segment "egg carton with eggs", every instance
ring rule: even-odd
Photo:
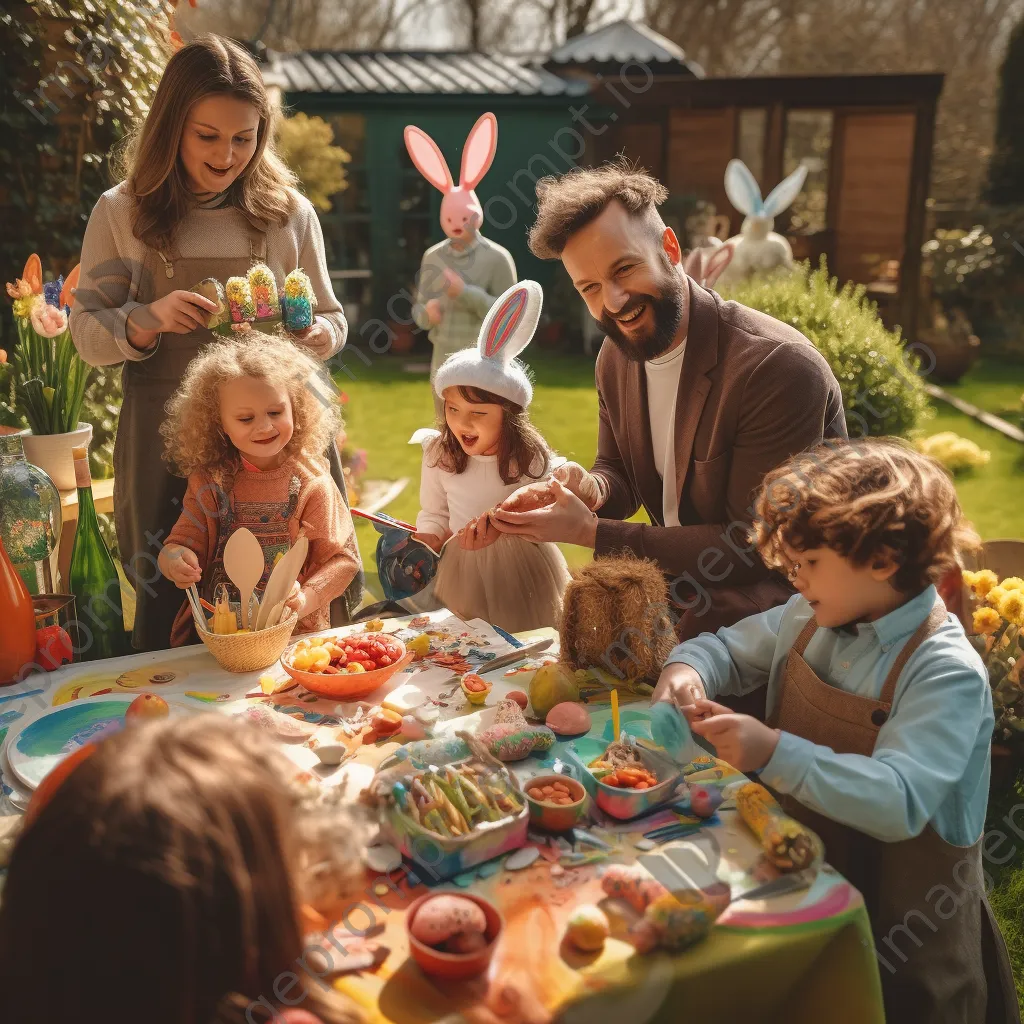
[[[224,286],[216,278],[206,278],[193,287],[192,291],[205,297],[217,304],[218,310],[210,315],[206,326],[215,333],[226,336],[255,329],[267,334],[275,334],[280,326],[287,332],[302,331],[312,326],[314,309],[317,302],[310,280],[301,268],[291,271],[285,279],[283,294],[279,294],[277,283],[272,271],[264,264],[255,264],[245,276],[230,277]]]

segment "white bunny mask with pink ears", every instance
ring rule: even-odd
[[[543,300],[543,290],[536,281],[523,280],[510,287],[496,300],[482,323],[476,347],[453,353],[438,369],[434,379],[434,392],[441,398],[446,388],[459,385],[472,387],[499,395],[524,408],[532,402],[533,388],[526,370],[517,357],[530,343],[539,322]]]
[[[480,229],[484,219],[483,208],[474,190],[489,169],[495,155],[497,138],[497,120],[492,112],[482,114],[468,134],[463,150],[459,184],[455,184],[445,159],[436,143],[426,132],[412,125],[405,126],[404,135],[405,144],[411,160],[423,176],[443,194],[440,212],[440,222],[445,234],[454,241],[462,241]]]

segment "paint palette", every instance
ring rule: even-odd
[[[110,695],[82,699],[50,709],[9,736],[6,751],[10,769],[20,783],[33,790],[63,759],[85,744],[102,739],[122,729],[125,724],[125,713],[137,695],[129,696]],[[171,715],[187,713],[185,709],[170,703]]]

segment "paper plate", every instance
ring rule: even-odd
[[[124,728],[126,711],[138,695],[124,696],[106,695],[82,699],[50,709],[9,735],[6,748],[8,762],[15,779],[33,791],[52,769],[67,756],[85,744],[101,739]],[[186,713],[186,709],[171,704],[171,715]]]

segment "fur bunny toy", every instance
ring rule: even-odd
[[[425,132],[411,124],[404,129],[405,144],[412,162],[428,181],[443,194],[439,220],[447,238],[423,253],[413,308],[413,317],[420,328],[426,330],[434,349],[431,365],[432,376],[450,354],[475,345],[483,320],[497,297],[517,281],[514,260],[505,248],[479,234],[485,214],[475,189],[493,162],[497,141],[497,122],[493,112],[483,114],[472,127],[464,145],[459,184],[455,184],[444,157],[434,140]]]
[[[807,167],[802,165],[779,184],[762,200],[760,189],[752,174],[741,160],[732,159],[727,166],[725,176],[725,190],[734,207],[745,215],[740,234],[728,240],[735,244],[735,252],[731,261],[718,278],[722,284],[738,283],[756,273],[768,272],[777,268],[791,268],[793,261],[791,246],[783,236],[772,231],[775,217],[788,208],[802,188],[807,175]]]

